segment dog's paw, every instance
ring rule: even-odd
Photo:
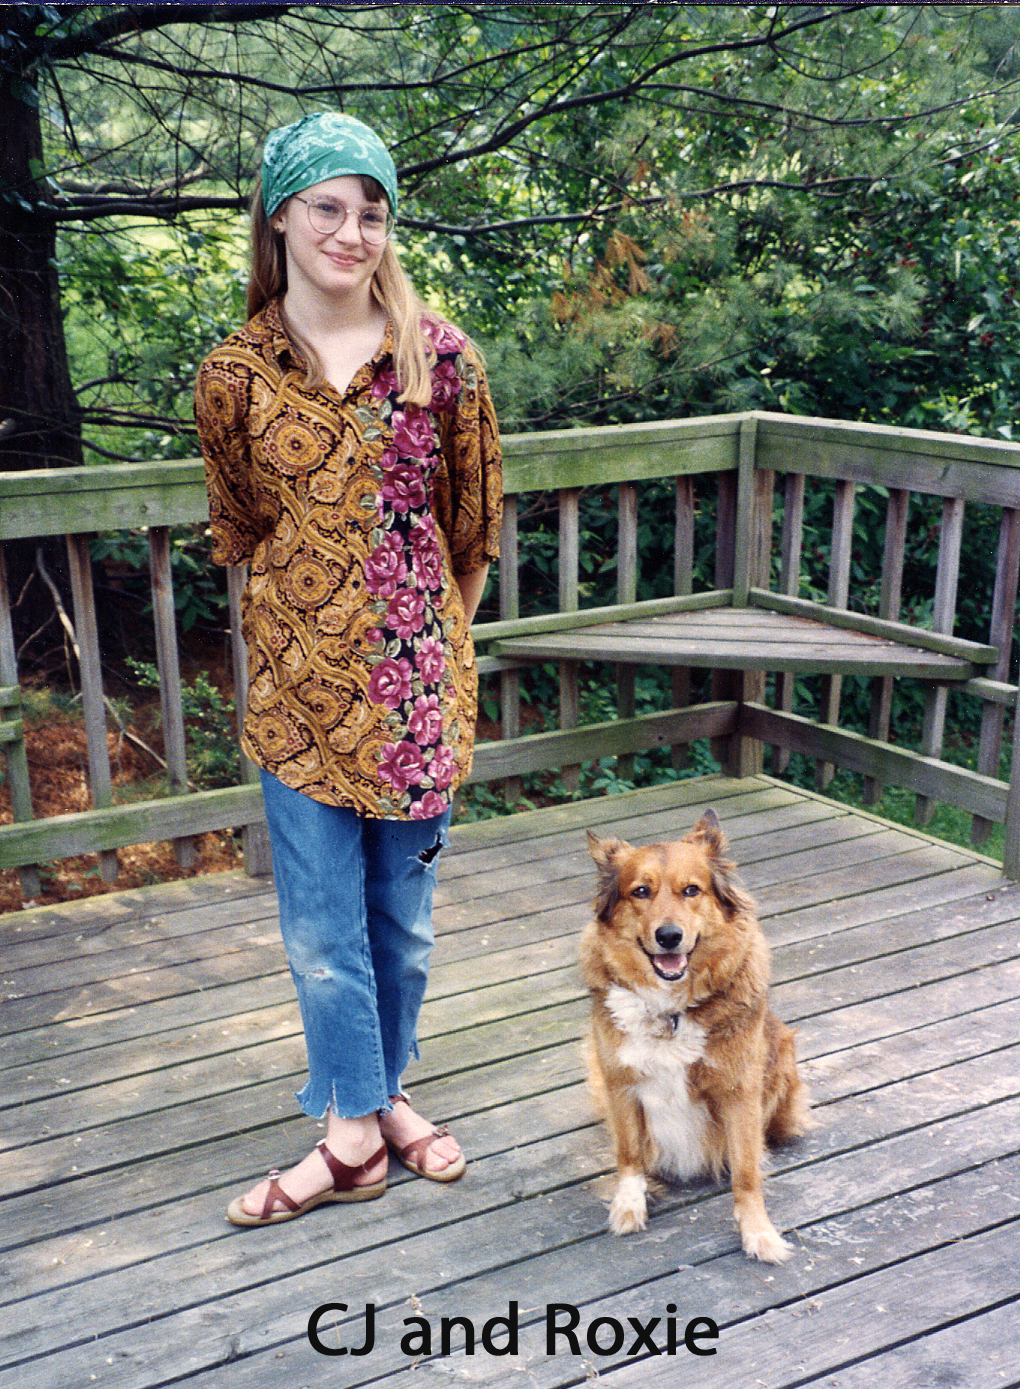
[[[776,1264],[786,1263],[794,1253],[794,1247],[781,1237],[771,1224],[741,1231],[744,1252],[750,1257],[765,1262]]]
[[[614,1234],[621,1235],[637,1232],[645,1228],[647,1221],[647,1207],[646,1198],[647,1184],[643,1176],[631,1175],[621,1179],[611,1204],[609,1214],[609,1225]]]

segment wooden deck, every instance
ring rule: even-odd
[[[446,1189],[397,1170],[385,1198],[359,1207],[326,1207],[278,1228],[238,1232],[224,1220],[226,1200],[274,1162],[285,1165],[306,1151],[311,1133],[292,1102],[304,1055],[267,884],[236,876],[203,879],[0,918],[3,946],[2,1347],[0,1389],[156,1389],[314,1389],[416,1375],[414,1382],[561,1386],[601,1377],[612,1385],[791,1386],[988,1389],[1020,1383],[1020,961],[1020,890],[985,859],[768,780],[693,782],[459,829],[443,870],[431,991],[422,1020],[423,1060],[408,1079],[422,1108],[451,1123],[473,1160],[464,1180]],[[774,1008],[796,1026],[819,1126],[800,1144],[775,1154],[767,1189],[771,1215],[798,1247],[785,1269],[750,1263],[739,1251],[729,1193],[707,1182],[670,1192],[642,1235],[618,1240],[604,1231],[606,1153],[586,1100],[577,1047],[586,1012],[573,959],[592,884],[582,827],[592,823],[641,842],[685,831],[705,804],[716,806],[774,944]],[[416,1317],[427,1318],[439,1349],[442,1317],[505,1318],[514,1302],[521,1322],[517,1355],[460,1352],[421,1363],[400,1348]],[[327,1345],[364,1346],[366,1304],[376,1308],[374,1347],[364,1356],[316,1354],[305,1335],[311,1312],[325,1302],[349,1307],[321,1319]],[[553,1303],[578,1308],[579,1355],[560,1337],[549,1355],[544,1324]],[[650,1338],[663,1350],[671,1315],[678,1325],[676,1354],[630,1354],[640,1324],[661,1318]],[[718,1340],[692,1339],[709,1357],[688,1352],[683,1329],[699,1317],[717,1323]],[[625,1335],[616,1355],[589,1350],[584,1334],[598,1317],[596,1346],[609,1347],[618,1321]]]

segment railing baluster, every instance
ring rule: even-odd
[[[170,532],[167,526],[154,526],[149,529],[150,575],[153,605],[157,666],[159,673],[161,716],[170,795],[186,795],[188,788],[186,741],[182,707],[182,685],[176,631],[176,616],[172,585]],[[191,868],[197,861],[197,852],[193,837],[174,840],[175,856],[180,867]]]
[[[94,807],[105,808],[113,805],[112,789],[103,688],[88,538],[86,533],[66,536],[74,612],[84,722],[86,733],[91,796]],[[101,876],[105,882],[115,882],[119,872],[117,853],[113,850],[104,850],[99,855]]]
[[[625,482],[618,485],[617,603],[632,604],[637,598],[638,566],[637,540],[638,522],[638,495],[636,484]],[[618,665],[616,673],[617,697],[617,714],[620,719],[632,718],[636,711],[636,668],[632,665]],[[635,760],[633,755],[624,755],[617,759],[617,774],[622,780],[631,781],[634,775]]]
[[[737,502],[737,472],[723,472],[718,475],[716,523],[715,585],[717,589],[729,589],[734,585]],[[742,686],[739,674],[723,669],[711,669],[711,700],[716,701],[739,699]],[[713,739],[711,746],[712,755],[725,766],[729,758],[729,739]]]
[[[805,477],[800,473],[786,474],[784,485],[784,502],[780,546],[781,544],[779,591],[786,596],[799,597],[803,532]],[[795,676],[792,672],[781,672],[776,675],[775,694],[775,708],[785,712],[793,712]],[[771,753],[771,767],[774,774],[780,774],[788,768],[790,761],[789,748],[773,747]]]
[[[677,596],[687,596],[693,592],[695,502],[694,479],[689,474],[675,477],[674,575],[673,590]],[[672,671],[672,701],[675,708],[688,707],[691,699],[691,672],[689,668],[674,667]],[[674,744],[671,750],[672,765],[677,771],[686,768],[690,762],[688,744]]]
[[[834,498],[829,581],[827,601],[830,607],[845,609],[848,603],[856,487],[852,481],[838,480]],[[837,674],[821,677],[819,722],[838,725],[842,680]],[[830,784],[835,772],[834,764],[820,761],[816,768],[816,784],[822,791]]]
[[[947,498],[943,504],[933,612],[933,631],[951,634],[954,629],[965,503],[957,498]],[[941,755],[948,698],[948,691],[944,685],[930,690],[926,696],[921,742],[922,755],[937,758]],[[918,795],[915,804],[915,818],[918,824],[924,825],[930,822],[937,803],[932,797]]]
[[[887,505],[886,527],[881,578],[879,617],[889,620],[899,620],[900,614],[907,525],[911,493],[902,489],[892,489],[889,493]],[[872,700],[868,735],[881,741],[887,741],[890,729],[894,686],[893,677],[886,677],[872,681]],[[866,804],[877,804],[883,792],[883,784],[875,778],[865,778],[863,784],[863,798]]]
[[[742,421],[740,431],[736,507],[733,528],[733,604],[744,609],[749,602],[749,589],[764,584],[771,556],[773,472],[756,466],[757,440],[757,421],[753,417]],[[731,776],[750,776],[761,772],[763,763],[763,746],[758,740],[738,735],[729,740],[726,755],[726,768]],[[727,683],[731,692],[729,696],[741,703],[763,701],[766,684],[765,672],[746,670],[734,672]]]
[[[579,606],[579,488],[559,490],[559,611],[564,612],[576,612]],[[564,661],[559,663],[560,699],[560,728],[567,729],[576,727],[579,719],[579,681],[577,662]],[[579,764],[561,768],[561,779],[565,788],[572,791],[579,789],[581,769]]]
[[[773,532],[773,504],[775,485],[775,474],[769,470],[755,468],[754,473],[753,503],[748,541],[748,562],[747,577],[750,586],[768,589],[770,585]],[[738,766],[740,775],[753,775],[763,771],[763,745],[756,740],[743,739]],[[764,671],[749,671],[744,673],[741,695],[742,700],[764,703],[768,678]],[[753,462],[753,438],[749,443]]]

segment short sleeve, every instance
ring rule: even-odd
[[[471,573],[498,559],[502,513],[502,461],[497,421],[485,373],[474,352],[468,346],[458,359],[460,386],[446,421],[443,435],[449,485],[449,498],[437,498],[438,519],[446,532],[450,548],[453,573],[456,577]]]
[[[247,431],[248,387],[242,366],[214,353],[201,366],[195,388],[195,417],[205,465],[213,546],[213,561],[220,564],[243,564],[250,560],[261,536],[256,524],[257,508]]]

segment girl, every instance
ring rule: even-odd
[[[261,773],[285,946],[302,1013],[310,1078],[297,1097],[303,1112],[326,1121],[326,1140],[282,1176],[277,1172],[229,1205],[227,1218],[239,1225],[262,1225],[291,1219],[324,1202],[370,1199],[385,1191],[388,1147],[416,1174],[445,1183],[459,1178],[466,1164],[456,1139],[419,1116],[400,1089],[400,1075],[416,1048],[416,1025],[432,942],[432,892],[454,793],[470,766],[477,691],[469,628],[497,550],[501,499],[500,458],[495,416],[479,358],[466,338],[421,303],[399,265],[391,240],[398,201],[395,164],[377,135],[351,116],[328,113],[304,118],[269,135],[253,207],[253,249],[247,324],[205,359],[196,387],[196,415],[206,466],[216,562],[251,565],[242,611],[251,674],[242,745]]]

